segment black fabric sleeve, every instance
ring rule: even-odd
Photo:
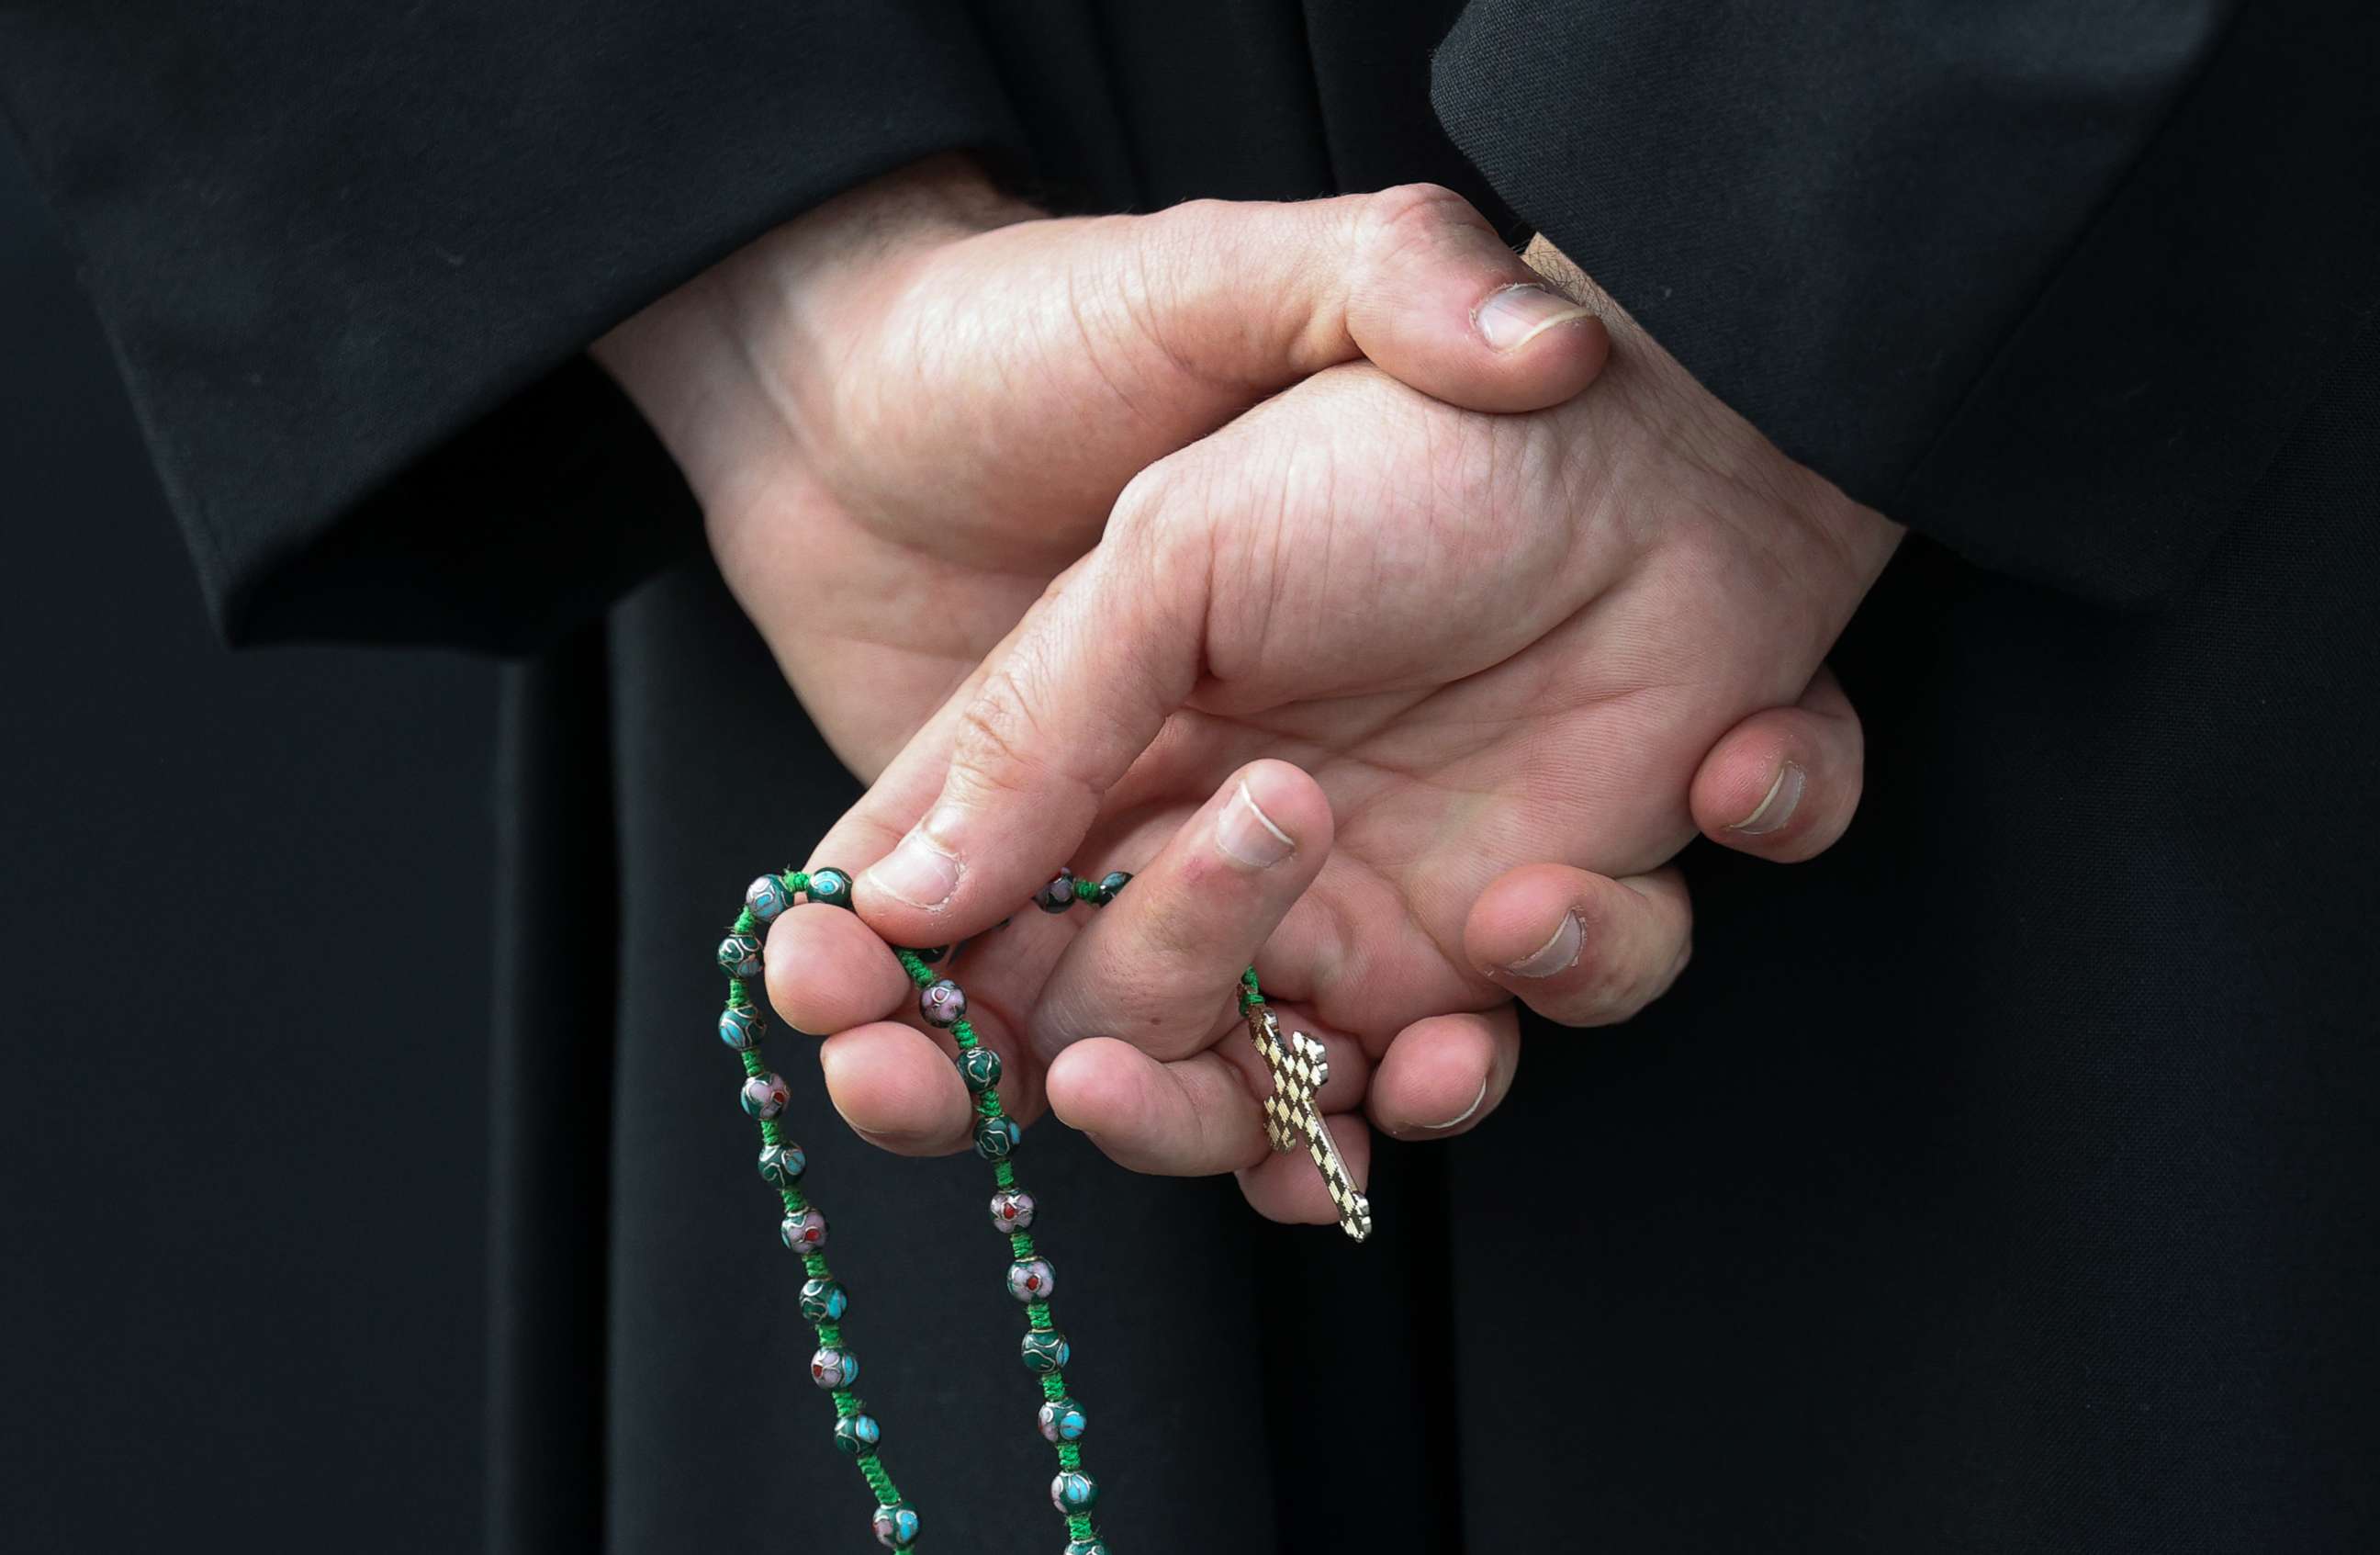
[[[1792,453],[1863,499],[1983,564],[2111,601],[2152,601],[2189,577],[2374,298],[2380,262],[2380,8],[2363,0],[2269,0],[2232,9],[2207,0],[1901,0],[1893,4],[1474,0],[1434,59],[1433,100],[1447,130],[1517,212],[1596,277],[1713,389]]]
[[[579,354],[603,330],[737,247],[839,190],[941,151],[1011,152],[1016,134],[996,78],[954,0],[666,0],[495,5],[462,0],[395,5],[45,1],[0,10],[0,101],[80,262],[220,626],[236,641],[316,636],[529,649],[601,604],[695,538],[684,485],[625,399]]]

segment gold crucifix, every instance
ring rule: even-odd
[[[1262,1002],[1251,1003],[1246,1012],[1251,1038],[1271,1077],[1274,1091],[1263,1103],[1269,1136],[1274,1151],[1286,1152],[1295,1148],[1302,1138],[1340,1212],[1340,1228],[1358,1243],[1367,1238],[1373,1227],[1367,1199],[1355,1186],[1314,1098],[1330,1075],[1325,1043],[1298,1031],[1283,1041],[1278,1019]]]

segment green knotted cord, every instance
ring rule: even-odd
[[[874,1447],[862,1447],[856,1454],[857,1464],[881,1509],[906,1506]],[[1127,877],[1112,876],[1107,880],[1068,879],[1067,890],[1074,901],[1104,906]],[[902,949],[895,954],[913,982],[922,990],[941,976],[914,951]],[[973,1109],[981,1123],[995,1123],[1005,1116],[996,1085],[983,1086]],[[1038,1375],[1045,1403],[1070,1397],[1063,1367],[1052,1367]],[[1033,1301],[1026,1308],[1029,1334],[1058,1334],[1049,1303]],[[1094,1519],[1086,1511],[1065,1513],[1071,1539],[1088,1545],[1099,1538]],[[728,978],[727,1008],[758,1013],[745,980],[732,975]],[[849,1388],[830,1391],[839,1420],[862,1414],[866,1406]],[[1062,1474],[1081,1472],[1082,1453],[1077,1442],[1058,1441],[1055,1454]],[[981,1045],[970,1023],[962,1016],[949,1027],[961,1056]],[[1008,1236],[1013,1262],[1037,1257],[1037,1245],[1029,1233],[1020,1229]],[[797,1185],[778,1190],[787,1217],[797,1217],[811,1209],[810,1202]],[[1002,1192],[1016,1191],[1016,1173],[1005,1154],[992,1160],[995,1185]],[[1263,1002],[1253,967],[1242,978],[1237,1000],[1244,1012]],[[822,1319],[814,1325],[820,1348],[843,1349],[841,1323]],[[786,1148],[792,1145],[776,1119],[758,1120],[763,1145]],[[808,1278],[824,1281],[833,1278],[822,1252],[804,1253],[803,1264]],[[791,896],[806,893],[811,876],[802,871],[788,871],[775,878]],[[762,927],[747,905],[736,917],[730,933],[754,936]],[[759,1078],[771,1073],[755,1050],[740,1052],[747,1078]]]
[[[856,1454],[857,1466],[880,1508],[904,1506],[904,1500],[874,1447],[863,1446]],[[830,1391],[838,1421],[863,1414],[866,1405],[849,1387],[840,1387]],[[778,1189],[786,1217],[800,1216],[813,1206],[797,1185]],[[728,1010],[756,1009],[744,979],[729,976],[726,1003]],[[758,1119],[759,1133],[765,1146],[784,1148],[792,1143],[775,1118]],[[840,1322],[823,1319],[814,1326],[820,1348],[844,1349]],[[811,1251],[801,1255],[808,1278],[832,1280],[832,1270],[822,1252]],[[756,1047],[739,1053],[747,1078],[759,1078],[770,1074]],[[760,927],[748,907],[739,913],[730,933],[751,934]],[[807,889],[808,876],[803,872],[790,872],[780,877],[789,892],[799,893]]]

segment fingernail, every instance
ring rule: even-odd
[[[1222,852],[1236,862],[1252,869],[1268,869],[1294,853],[1295,842],[1263,812],[1245,782],[1240,783],[1232,799],[1217,819],[1216,842]]]
[[[1442,1122],[1425,1124],[1424,1128],[1432,1131],[1441,1131],[1457,1126],[1470,1120],[1478,1111],[1484,1101],[1488,1083],[1487,1077],[1483,1076],[1478,1091],[1470,1104],[1455,1116]]]
[[[933,819],[905,835],[892,854],[873,866],[861,877],[864,889],[880,892],[912,906],[927,909],[939,908],[954,893],[961,871],[959,860],[931,843],[924,833]]]
[[[1803,795],[1806,782],[1805,771],[1796,763],[1788,761],[1781,765],[1779,771],[1757,808],[1742,820],[1727,829],[1745,835],[1758,835],[1775,832],[1790,822]]]
[[[1474,324],[1490,348],[1502,353],[1516,349],[1548,329],[1589,316],[1591,310],[1541,285],[1519,283],[1490,295],[1474,313]]]
[[[1567,970],[1578,962],[1583,943],[1583,928],[1575,913],[1565,913],[1560,925],[1545,944],[1528,957],[1510,965],[1505,969],[1508,974],[1521,978],[1542,978]]]

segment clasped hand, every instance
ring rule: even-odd
[[[771,999],[793,1026],[818,1032],[830,1095],[863,1136],[904,1152],[948,1151],[968,1138],[968,1097],[887,945],[974,942],[961,969],[976,1028],[1006,1060],[1011,1110],[1027,1121],[1046,1107],[1130,1168],[1179,1174],[1237,1172],[1253,1204],[1276,1219],[1328,1222],[1335,1210],[1304,1161],[1270,1156],[1256,1104],[1266,1082],[1232,1005],[1238,972],[1253,961],[1287,1019],[1333,1044],[1324,1105],[1353,1170],[1366,1171],[1369,1123],[1400,1138],[1447,1136],[1476,1124],[1513,1083],[1520,1048],[1514,999],[1570,1026],[1620,1021],[1665,990],[1687,961],[1691,911],[1671,856],[1696,833],[1779,861],[1810,857],[1840,835],[1859,796],[1859,727],[1821,661],[1896,544],[1900,530],[1772,447],[1549,249],[1516,258],[1458,197],[1428,187],[1285,205],[1198,202],[1147,216],[1053,220],[1001,197],[962,162],[942,162],[880,182],[789,224],[623,326],[596,348],[670,444],[700,500],[720,568],[830,743],[872,786],[813,856],[859,869],[860,916],[795,908],[771,932]],[[1137,877],[1109,908],[1053,917],[1017,909],[1065,864]]]

